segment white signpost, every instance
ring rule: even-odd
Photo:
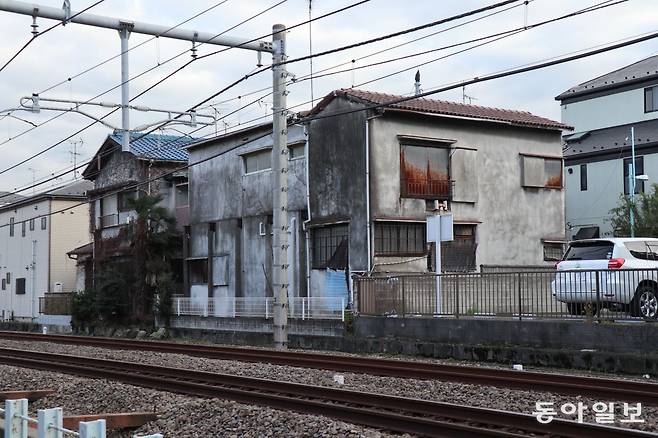
[[[439,274],[441,273],[441,242],[446,241],[451,241],[454,239],[453,232],[453,215],[450,213],[429,215],[426,222],[427,226],[426,233],[427,243],[435,243],[434,248],[434,257],[436,269],[436,315],[441,315],[441,302],[442,298],[441,285],[441,278]]]

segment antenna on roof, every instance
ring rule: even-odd
[[[421,92],[420,83],[420,73],[418,69],[415,75],[415,77],[414,92],[417,97]]]
[[[477,100],[477,98],[467,95],[465,90],[465,86],[463,86],[462,89],[462,93],[463,103],[465,104],[467,103],[466,100],[468,99],[468,104],[472,104],[473,99],[474,100]]]

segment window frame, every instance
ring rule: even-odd
[[[47,228],[47,217],[42,217],[41,220],[41,230],[46,230]]]
[[[647,87],[644,88],[644,112],[645,114],[658,111],[658,103],[656,97],[656,91],[658,88],[658,84],[653,86]],[[651,105],[649,105],[649,100],[651,100]]]
[[[139,198],[139,190],[133,191],[123,191],[118,193],[117,198],[117,213],[124,213],[129,212],[134,210],[128,207],[127,206],[127,199],[135,199]]]
[[[543,261],[549,262],[553,262],[560,261],[566,252],[566,242],[551,241],[545,240],[547,241],[542,240],[542,249]],[[549,254],[549,250],[559,251],[560,255],[555,257],[554,254]]]
[[[242,154],[241,156],[243,164],[244,175],[251,175],[267,171],[271,171],[272,167],[272,148],[265,148],[263,149],[259,149]],[[257,170],[248,171],[247,160],[251,158],[257,158],[256,162],[257,164]],[[260,162],[258,159],[258,157],[269,155],[269,167],[260,168]]]
[[[374,255],[381,257],[395,257],[399,256],[404,257],[423,256],[428,254],[428,249],[426,231],[427,226],[425,222],[406,221],[376,221],[374,225]],[[404,251],[401,249],[404,245],[408,249]],[[420,240],[417,239],[420,233]]]
[[[188,265],[189,279],[189,285],[207,285],[209,280],[208,259],[207,257],[200,257],[198,258],[191,258],[187,260]],[[197,267],[200,267],[201,281],[195,281],[196,273],[194,265],[200,265]]]
[[[25,220],[24,219],[21,223],[21,235],[22,237],[26,237],[26,231],[27,225]]]
[[[289,161],[297,160],[305,158],[305,153],[306,145],[303,141],[299,143],[294,143],[289,145],[288,147],[289,157]],[[301,155],[294,156],[293,152],[292,151],[294,150],[301,150]]]
[[[175,208],[184,208],[189,207],[189,182],[187,182],[183,183],[175,184],[174,187],[175,201],[174,199]],[[186,203],[184,204],[180,204],[179,206],[179,188],[185,186],[186,188],[186,193],[185,197],[186,199]]]
[[[29,229],[30,231],[34,231],[35,229],[35,219],[33,218],[29,220]]]
[[[473,272],[477,270],[477,246],[478,224],[474,223],[453,223],[453,240],[441,242],[442,254],[441,272]],[[468,250],[468,259],[456,260],[456,256],[460,255],[464,255],[466,250]],[[464,262],[457,265],[456,261]]]
[[[14,217],[10,217],[9,222],[9,237],[14,237],[15,235],[15,219]]]
[[[623,158],[622,162],[623,185],[624,195],[630,195],[629,176],[629,172],[628,165],[632,163],[632,157]],[[635,160],[635,177],[644,174],[644,155],[636,155]],[[635,187],[636,191],[635,194],[644,193],[645,191],[645,181],[635,179]]]
[[[0,284],[1,282],[0,289],[0,290],[5,291],[6,291],[7,287],[6,279],[4,278],[2,278]]]
[[[521,178],[521,187],[526,188],[537,189],[564,190],[564,158],[554,156],[538,155],[530,153],[523,153],[519,153],[521,160],[520,159],[521,170],[520,174]],[[532,164],[531,162],[526,163],[526,160],[543,160],[540,166],[537,164],[541,170],[542,174],[540,175],[543,177],[541,183],[535,183],[528,174],[526,167]],[[548,183],[550,179],[546,170],[548,162],[559,162],[560,166],[559,176],[560,180],[560,185],[549,185]],[[532,176],[536,177],[538,175],[533,171]]]
[[[348,222],[329,224],[311,228],[311,265],[312,269],[326,269],[329,263],[340,246],[345,239],[349,246],[350,227]],[[329,241],[329,245],[318,245],[318,239],[323,239],[324,242]],[[318,233],[328,232],[328,235],[322,236]],[[318,252],[322,251],[321,257]]]
[[[587,191],[588,189],[588,181],[587,164],[581,164],[580,167],[580,191]]]
[[[20,278],[16,278],[15,281],[15,294],[18,295],[25,295],[26,293],[26,280],[25,276]]]
[[[401,139],[399,142],[399,160],[400,186],[400,198],[424,199],[437,200],[448,200],[452,199],[452,184],[451,151],[453,150],[451,142],[435,142],[427,143],[420,141],[412,141]],[[447,175],[447,180],[439,179],[433,180],[428,176],[425,182],[427,188],[424,193],[416,193],[422,190],[410,190],[403,166],[403,158],[404,148],[420,148],[434,150],[441,150],[446,152],[446,162],[445,171]],[[435,192],[432,188],[432,181],[439,182],[440,189]],[[440,187],[444,181],[448,188]]]

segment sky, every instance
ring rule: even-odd
[[[354,86],[365,90],[407,95],[413,92],[415,71],[420,70],[422,91],[658,30],[658,3],[654,0],[629,0],[617,5],[533,29],[464,52],[450,55],[468,45],[350,71],[353,59],[355,67],[427,51],[546,20],[597,4],[602,0],[531,0],[526,7],[520,2],[498,9],[499,13],[471,23],[466,22],[491,12],[313,59],[313,72],[347,63],[331,71],[349,70],[315,79],[311,96],[311,81],[300,81],[289,86],[288,105],[295,111],[310,109],[312,96],[315,102],[332,90]],[[120,53],[120,41],[117,31],[69,23],[38,37],[0,73],[0,111],[18,107],[21,97],[37,93],[43,98],[120,103],[120,64],[118,58],[79,76],[82,71]],[[97,124],[34,159],[11,170],[5,169],[63,140],[94,120],[79,114],[43,110],[38,114],[19,110],[11,114],[41,127],[10,117],[0,118],[0,190],[14,191],[72,167],[74,144],[78,163],[91,159],[112,128]],[[248,39],[268,36],[275,22],[291,27],[309,19],[309,0],[253,0],[106,0],[88,13],[173,27],[207,9],[212,8],[180,28],[217,34],[235,26],[227,35]],[[434,98],[530,112],[560,121],[560,105],[553,97],[575,85],[658,53],[658,39],[565,64],[437,94]],[[305,56],[406,29],[495,3],[481,0],[371,0],[347,11],[287,31],[288,58]],[[243,76],[257,69],[257,53],[233,48],[190,64],[138,99],[132,104],[183,112]],[[251,77],[212,100],[213,106],[198,110],[200,114],[215,115],[220,121],[191,135],[206,137],[266,121],[272,105],[268,91],[249,95],[254,91],[271,87],[273,75],[268,71]],[[131,96],[138,94],[190,60],[190,42],[132,34],[130,57],[130,77],[152,70],[130,81]],[[0,65],[10,58],[31,36],[32,17],[0,11]],[[311,17],[316,17],[357,2],[353,0],[311,0]],[[163,114],[131,111],[131,127],[161,121]],[[311,64],[307,61],[287,65],[296,79],[309,75]],[[178,124],[156,132],[173,135],[189,132],[194,128]],[[71,173],[37,188],[37,192],[74,179]],[[110,111],[105,107],[85,106],[84,111],[99,117]],[[74,13],[92,4],[92,0],[70,0]],[[207,44],[197,47],[200,56],[223,48]],[[60,8],[63,0],[39,0],[38,4]],[[105,119],[111,126],[120,126],[119,112]],[[37,19],[41,31],[56,23],[51,20]],[[263,96],[258,102],[229,116],[233,111]],[[271,54],[262,54],[263,65],[271,62]],[[20,193],[30,196],[33,188]],[[269,11],[251,18],[274,5]],[[67,104],[49,104],[62,108]]]

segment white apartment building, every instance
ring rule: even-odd
[[[631,127],[635,133],[635,175],[649,175],[649,181],[636,180],[636,194],[649,189],[652,183],[658,182],[658,56],[653,56],[575,86],[556,97],[561,104],[562,122],[575,128],[573,134],[565,135],[564,157],[565,161],[566,214],[567,236],[571,238],[608,237],[615,235],[610,223],[610,210],[617,206],[621,195],[629,193],[629,166],[631,162]]]
[[[39,317],[39,299],[47,293],[68,292],[75,290],[76,270],[76,263],[67,256],[67,252],[90,241],[89,222],[89,205],[86,201],[86,192],[93,186],[88,181],[82,181],[21,199],[9,204],[0,204],[0,319],[35,320]]]

